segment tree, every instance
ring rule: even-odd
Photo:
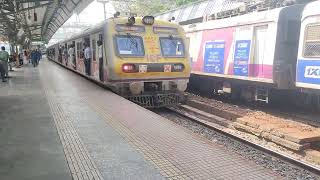
[[[123,13],[136,13],[136,14],[141,16],[148,15],[154,15],[161,12],[164,12],[177,7],[193,2],[198,1],[196,0],[132,0],[124,1],[120,0],[118,1],[113,1],[113,3],[117,11],[119,11]]]
[[[176,0],[176,5],[179,6],[185,5],[190,3],[198,1],[199,0]]]
[[[175,3],[171,3],[173,2],[170,0],[129,0],[131,1],[123,2],[125,1],[119,2],[121,1],[116,1],[115,0],[114,5],[117,11],[119,11],[123,14],[124,13],[134,13],[140,16],[149,15],[153,15],[162,12],[167,11],[175,7]]]

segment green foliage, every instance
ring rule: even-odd
[[[177,7],[193,2],[198,1],[196,0],[131,0],[129,1],[113,1],[113,3],[117,11],[119,11],[123,13],[136,13],[136,14],[141,16],[148,15],[153,15],[162,12],[164,12]]]
[[[136,13],[136,14],[141,16],[148,15],[153,15],[158,13],[161,12],[167,11],[175,7],[175,4],[170,0],[160,0],[162,1],[156,0],[132,0],[128,2],[114,2],[114,5],[117,11],[119,11],[123,13]]]
[[[176,5],[179,6],[185,5],[190,3],[193,2],[198,1],[196,0],[176,0]]]

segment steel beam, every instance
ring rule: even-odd
[[[34,9],[41,7],[47,6],[53,3],[51,2],[43,4],[42,4],[35,6],[30,7],[22,9],[20,9],[14,12],[1,13],[1,15],[5,16],[8,15],[18,13],[25,11],[31,10]]]

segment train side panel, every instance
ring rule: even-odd
[[[251,14],[240,17],[213,21],[214,22],[205,23],[198,31],[192,32],[192,28],[187,34],[191,40],[191,41],[195,39],[199,42],[199,49],[196,55],[194,52],[196,48],[190,49],[192,62],[192,73],[195,74],[220,77],[228,79],[237,79],[253,81],[262,81],[270,83],[273,83],[273,63],[276,40],[277,28],[277,22],[279,10],[276,10],[274,14],[270,13],[269,17],[267,13]],[[240,26],[235,22],[239,22]]]
[[[190,39],[192,43],[197,43],[190,48],[192,63],[192,73],[201,75],[218,77],[229,79],[237,79],[249,81],[255,81],[273,84],[279,88],[285,89],[292,88],[294,83],[295,55],[298,47],[297,44],[299,33],[294,34],[300,30],[299,22],[302,6],[295,6],[293,7],[282,8],[269,11],[249,14],[237,17],[196,24],[200,28],[186,27],[187,35]],[[291,73],[287,70],[283,74],[280,70],[290,69]],[[290,77],[282,78],[285,74],[290,74]],[[283,80],[290,81],[290,83],[284,83]],[[290,68],[284,66],[290,64]],[[287,28],[289,24],[290,28]]]
[[[299,48],[297,65],[296,76],[296,86],[306,91],[312,91],[313,93],[320,94],[320,34],[320,1],[316,1],[308,4],[305,8],[303,13],[301,29]]]
[[[191,88],[195,87],[194,91],[200,91],[203,93],[226,93],[236,97],[240,96],[246,99],[268,101],[269,92],[275,90],[283,90],[294,89],[295,81],[295,69],[300,27],[300,21],[301,13],[303,9],[303,5],[296,5],[294,6],[286,7],[275,9],[269,11],[257,12],[235,17],[211,21],[185,26],[187,34],[191,41],[191,44],[197,43],[190,48],[192,63]]]

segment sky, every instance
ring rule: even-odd
[[[76,24],[80,24],[80,26],[84,27],[88,26],[92,26],[104,20],[103,4],[98,2],[96,1],[98,0],[95,0],[90,4],[79,14],[73,14],[66,22],[63,26],[58,29],[58,30],[53,36],[49,42],[48,46],[64,39],[70,37],[76,33],[80,33],[83,29],[75,28],[70,28],[70,26],[74,26]],[[110,3],[105,4],[106,10],[106,14],[107,18],[112,17],[115,12],[116,12],[114,6]]]
[[[97,2],[97,0],[95,0],[90,4],[78,15],[78,19],[77,20],[77,18],[76,14],[75,14],[69,18],[70,19],[66,22],[67,24],[70,23],[77,22],[79,19],[81,23],[82,22],[86,23],[95,24],[104,20],[103,5],[102,3]],[[113,15],[115,12],[115,10],[112,4],[111,3],[107,3],[106,6],[106,10],[107,18],[113,16]]]

